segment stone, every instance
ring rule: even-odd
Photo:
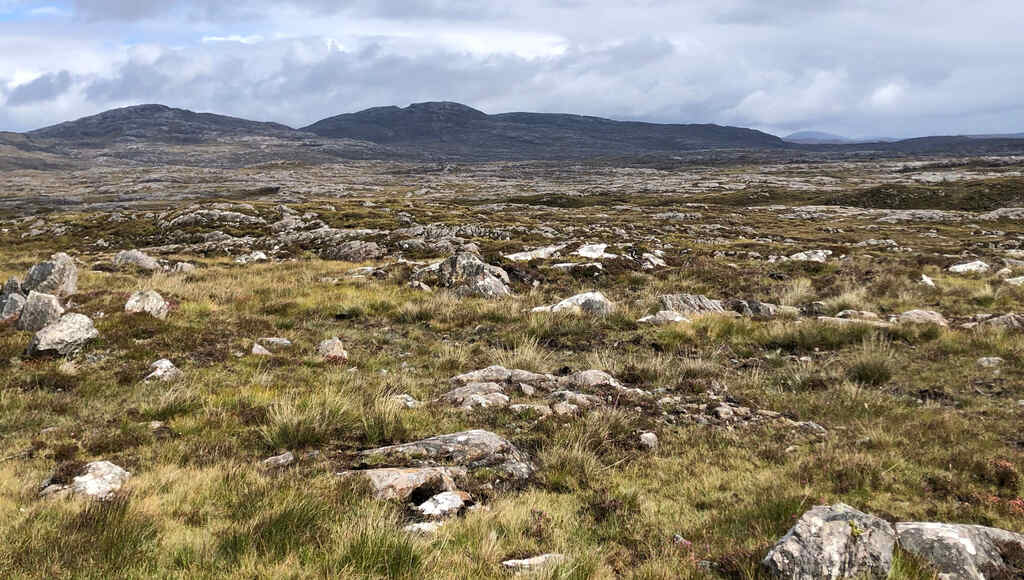
[[[644,316],[636,321],[641,324],[664,325],[679,323],[689,323],[690,320],[678,312],[670,310],[662,310],[653,315]]]
[[[609,386],[617,388],[621,388],[622,384],[609,374],[603,371],[597,370],[585,370],[558,379],[558,385],[564,388],[579,389],[590,389],[600,386]]]
[[[413,442],[362,451],[359,455],[364,462],[381,463],[397,463],[401,465],[420,467],[435,466],[461,466],[473,469],[488,467],[502,473],[512,479],[526,479],[532,475],[535,468],[527,456],[507,440],[494,433],[483,430],[470,430],[449,434],[441,435]]]
[[[186,262],[178,262],[173,265],[172,272],[178,274],[185,274],[192,273],[197,271],[197,267],[193,264]]]
[[[920,283],[925,286],[932,288],[936,288],[936,285],[932,278],[922,273]]]
[[[986,368],[993,368],[1001,366],[1005,361],[1000,357],[982,357],[977,360],[977,365]]]
[[[390,399],[402,407],[408,409],[412,409],[420,407],[422,403],[410,395],[405,393],[391,396]]]
[[[236,257],[234,261],[235,263],[244,265],[250,263],[268,261],[269,257],[262,251],[254,251],[248,254]]]
[[[659,255],[655,253],[643,253],[640,260],[642,269],[648,270],[667,267],[667,262]]]
[[[836,318],[845,319],[870,320],[879,320],[880,318],[876,313],[868,311],[863,311],[848,309],[849,310],[844,310],[836,314]]]
[[[931,564],[937,572],[940,580],[981,580],[999,578],[1020,578],[1024,571],[1021,567],[1021,559],[1024,554],[1024,535],[985,526],[936,523],[903,522],[895,525],[901,548]],[[1016,556],[1016,566],[1006,558],[1010,553]]]
[[[496,365],[453,377],[450,381],[453,385],[464,385],[472,383],[481,383],[504,382],[508,380],[511,376],[511,371],[503,367]]]
[[[532,250],[505,255],[504,258],[514,262],[525,262],[537,259],[548,259],[555,256],[566,247],[566,244],[560,244],[558,245],[543,247]]]
[[[464,492],[454,491],[445,491],[435,495],[423,503],[413,508],[424,517],[442,519],[456,514],[466,506],[466,499],[468,495]]]
[[[444,522],[421,522],[409,524],[403,527],[403,531],[410,533],[427,536],[432,535],[438,532],[444,524]]]
[[[50,354],[55,354],[64,356],[74,353],[99,336],[90,318],[81,314],[69,313],[63,315],[58,321],[36,332],[29,346],[29,353],[34,356]]]
[[[816,506],[804,514],[763,560],[763,565],[771,576],[795,580],[886,579],[890,571],[894,547],[896,542],[896,533],[888,522],[840,503],[830,506]]]
[[[587,244],[579,247],[573,254],[590,259],[607,259],[616,258],[617,254],[612,254],[605,252],[609,244]]]
[[[471,296],[487,298],[497,298],[511,295],[511,291],[508,286],[509,280],[507,273],[501,268],[484,263],[477,255],[467,252],[463,252],[452,256],[441,263],[438,269],[438,278],[440,286],[450,289],[459,296]]]
[[[907,324],[933,324],[944,327],[948,326],[948,322],[939,312],[924,310],[912,310],[900,314],[897,318],[897,322]]]
[[[321,250],[320,257],[327,260],[334,260],[350,262],[365,262],[382,259],[386,254],[386,250],[377,243],[358,240],[352,240],[343,243],[337,246],[329,247]]]
[[[343,345],[342,341],[337,337],[333,337],[323,341],[318,346],[316,351],[319,356],[327,361],[341,363],[348,361],[348,354]]]
[[[675,294],[673,295],[664,295],[659,298],[663,309],[677,312],[685,315],[690,314],[724,313],[726,310],[721,300],[714,300],[702,295],[684,294]]]
[[[270,457],[261,461],[261,466],[265,469],[280,469],[288,466],[292,464],[296,461],[296,457],[290,450],[280,455]]]
[[[124,485],[132,475],[120,467],[108,461],[97,461],[86,464],[83,473],[73,478],[70,484],[64,484],[47,482],[40,495],[47,495],[68,493],[86,496],[94,499],[103,500],[108,499]]]
[[[30,291],[16,323],[16,329],[25,331],[35,332],[58,321],[65,312],[58,299],[55,295],[41,293],[36,291]]]
[[[145,291],[136,291],[130,296],[125,306],[125,311],[129,313],[146,313],[158,319],[165,319],[169,310],[169,305],[160,294],[153,290],[147,290]]]
[[[549,398],[570,405],[574,407],[587,409],[603,405],[604,401],[599,397],[592,395],[565,390],[561,390],[550,393]],[[552,405],[552,410],[561,415],[555,405]]]
[[[653,450],[657,449],[659,442],[658,438],[656,434],[651,432],[646,432],[641,434],[639,439],[641,446],[649,450]]]
[[[571,403],[564,401],[560,401],[551,405],[551,409],[554,414],[560,416],[572,416],[580,412],[580,407]]]
[[[466,469],[459,467],[421,467],[419,468],[384,468],[346,471],[338,474],[344,477],[354,476],[364,478],[369,484],[375,498],[387,500],[394,499],[404,501],[415,494],[424,497],[429,497],[443,491],[457,491],[457,481],[466,476]]]
[[[559,564],[565,561],[565,556],[557,553],[549,553],[526,559],[515,559],[503,561],[502,566],[508,570],[519,571],[533,571],[545,569]]]
[[[179,369],[168,359],[160,359],[150,365],[151,373],[145,377],[145,381],[153,381],[172,382],[178,380],[183,377],[183,372]]]
[[[1005,283],[1014,286],[1024,286],[1024,276],[1018,277],[1008,278],[1004,280]]]
[[[829,250],[824,250],[818,249],[816,250],[812,250],[800,252],[789,256],[789,260],[821,263],[825,263],[829,257],[834,253]]]
[[[551,415],[553,411],[549,405],[539,404],[515,404],[508,407],[509,410],[516,413],[533,413],[542,417],[546,417]]]
[[[766,318],[773,318],[777,316],[784,315],[795,317],[800,315],[799,309],[789,306],[783,306],[752,300],[729,299],[722,302],[722,304],[725,309],[747,317]]]
[[[22,295],[25,293],[22,289],[20,281],[14,277],[10,277],[0,291],[0,304],[12,295]]]
[[[0,305],[0,322],[6,322],[16,320],[20,315],[26,303],[27,299],[23,296],[19,294],[9,294],[6,298]]]
[[[609,300],[599,291],[595,291],[576,295],[551,306],[543,306],[532,309],[532,312],[560,312],[564,311],[576,314],[588,314],[598,316],[606,316],[615,311],[615,305]]]
[[[159,262],[154,258],[137,249],[120,251],[114,256],[113,263],[115,266],[120,268],[133,267],[139,270],[148,271],[156,271],[161,269]]]
[[[986,273],[990,268],[989,264],[982,261],[973,261],[967,263],[957,264],[949,267],[948,271],[952,273],[966,274],[969,273]]]
[[[257,356],[273,356],[273,353],[261,345],[257,342],[254,342],[251,350],[251,354]]]
[[[1009,330],[1020,330],[1024,329],[1024,315],[1013,313],[1003,315],[991,318],[984,321],[981,324],[988,327],[1001,328]]]
[[[280,337],[261,337],[256,342],[272,352],[278,352],[289,349],[294,345],[289,339]]]
[[[34,265],[29,271],[25,280],[21,285],[21,294],[27,294],[32,291],[55,295],[59,297],[66,297],[75,293],[77,289],[78,272],[73,259],[65,253],[57,253],[52,255],[48,261]]]

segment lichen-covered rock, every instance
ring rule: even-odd
[[[29,347],[29,354],[34,355],[42,355],[49,354],[66,355],[74,353],[99,336],[90,318],[84,315],[75,313],[69,313],[63,315],[58,321],[36,332]]]
[[[109,499],[114,493],[121,489],[132,475],[122,468],[108,461],[97,461],[86,464],[81,475],[75,476],[69,484],[63,483],[54,483],[52,479],[45,484],[40,494],[45,496],[68,493],[85,496],[101,500]]]
[[[113,263],[116,267],[125,268],[134,268],[145,271],[156,271],[161,269],[159,262],[154,258],[137,249],[125,250],[117,253],[113,259]]]
[[[948,321],[939,313],[934,311],[920,310],[912,310],[900,314],[896,321],[906,324],[933,324],[944,327],[948,326]]]
[[[323,341],[317,346],[317,355],[329,362],[342,363],[348,361],[348,354],[343,345],[342,341],[337,336]]]
[[[125,306],[125,311],[129,313],[146,313],[158,319],[165,319],[169,310],[169,305],[160,294],[153,290],[147,290],[145,291],[136,291],[130,296]]]
[[[948,271],[952,273],[958,273],[962,274],[967,273],[985,273],[990,269],[990,265],[982,261],[974,261],[966,263],[958,264],[949,267]]]
[[[826,262],[833,252],[828,250],[815,249],[817,250],[810,250],[797,253],[789,256],[789,260],[800,261],[822,263]]]
[[[338,474],[344,477],[363,477],[368,483],[376,499],[390,499],[405,500],[414,494],[425,497],[429,497],[443,491],[456,491],[458,481],[466,476],[466,469],[456,466],[448,467],[385,468],[343,471]]]
[[[896,530],[901,548],[930,563],[938,573],[940,580],[983,580],[997,578],[1024,578],[1024,535],[995,528],[973,525],[904,522],[896,524]]]
[[[441,287],[450,289],[458,295],[463,296],[475,296],[487,298],[494,298],[512,295],[508,286],[509,280],[507,273],[501,268],[484,263],[477,255],[467,252],[463,252],[450,257],[440,264],[437,272],[438,282]]]
[[[471,430],[456,433],[441,435],[413,442],[367,450],[360,453],[361,460],[368,463],[424,467],[429,466],[460,466],[472,469],[487,467],[500,472],[512,479],[525,479],[531,476],[534,471],[534,467],[527,456],[507,440],[494,433],[483,430]]]
[[[796,580],[886,579],[892,566],[892,557],[896,539],[895,531],[888,522],[840,503],[830,506],[817,506],[805,513],[763,560],[763,565],[772,577]]]
[[[570,312],[576,314],[588,314],[596,316],[606,316],[614,312],[615,306],[612,302],[599,291],[594,291],[573,296],[553,305],[537,307],[531,311],[536,312]]]
[[[18,319],[27,301],[25,297],[20,294],[9,294],[0,304],[0,322],[7,322]]]
[[[351,240],[343,243],[339,245],[326,248],[320,251],[320,257],[329,260],[335,260],[351,262],[365,262],[374,260],[378,260],[386,255],[386,250],[377,243],[358,240]]]
[[[664,295],[659,298],[663,309],[685,314],[723,313],[727,311],[726,310],[721,300],[714,300],[702,295],[684,294],[675,294],[673,295]]]
[[[32,291],[64,297],[74,294],[77,289],[78,272],[73,259],[65,253],[56,253],[51,256],[50,260],[34,265],[29,271],[25,280],[21,285],[21,293],[26,294]]]
[[[36,332],[60,319],[65,311],[55,295],[31,291],[21,310],[16,326],[18,330]]]
[[[439,399],[449,405],[467,408],[483,407],[504,406],[508,404],[510,398],[503,394],[503,387],[496,383],[470,383],[464,386],[456,388],[442,395]]]
[[[1015,313],[1010,313],[1004,315],[991,318],[986,320],[981,323],[982,326],[993,328],[1000,328],[1010,330],[1024,330],[1024,315]]]

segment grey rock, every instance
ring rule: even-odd
[[[615,311],[615,305],[599,291],[595,291],[576,295],[551,306],[543,306],[534,308],[532,312],[568,312],[576,314],[588,314],[596,316],[606,316]]]
[[[17,330],[36,332],[47,326],[59,320],[65,311],[59,302],[58,298],[54,295],[31,291],[22,309],[16,324]]]
[[[183,377],[183,372],[179,369],[168,359],[160,359],[150,365],[151,373],[145,377],[145,381],[153,381],[172,382],[178,380]]]
[[[348,354],[343,345],[342,341],[337,337],[333,337],[323,341],[317,346],[317,355],[330,362],[346,362],[348,359]]]
[[[1024,574],[1024,569],[1013,567],[1013,563],[1007,561],[1006,554],[1016,554],[1018,559],[1024,552],[1024,535],[985,526],[935,523],[921,523],[906,522],[895,524],[901,548],[930,563],[938,572],[940,580],[981,580],[997,578],[1017,578]]]
[[[278,469],[286,467],[292,464],[296,461],[296,457],[290,450],[280,455],[273,456],[263,460],[261,463],[262,467],[266,469]]]
[[[125,306],[125,311],[129,313],[145,313],[159,319],[165,319],[169,310],[169,305],[160,294],[153,290],[137,291],[130,296]]]
[[[97,461],[86,464],[82,474],[73,478],[71,484],[53,484],[47,481],[40,495],[64,494],[68,493],[85,496],[100,500],[108,499],[124,485],[131,476],[131,474],[115,464],[107,461]]]
[[[981,323],[984,326],[996,328],[1001,328],[1009,330],[1024,330],[1024,315],[1015,313],[1011,313],[991,318],[986,320]]]
[[[85,315],[73,313],[63,315],[58,321],[36,332],[29,346],[29,354],[34,355],[53,354],[66,355],[74,353],[99,336],[98,332],[95,328],[91,319]]]
[[[933,324],[944,327],[948,326],[948,321],[938,312],[923,310],[912,310],[900,314],[897,318],[897,322],[907,324]]]
[[[649,450],[653,450],[657,449],[659,442],[658,438],[656,434],[651,432],[646,432],[641,434],[639,438],[641,446]]]
[[[156,271],[161,269],[159,262],[154,258],[137,249],[125,250],[117,253],[113,260],[114,265],[118,267],[133,267],[145,271]]]
[[[467,471],[461,467],[454,466],[450,467],[388,468],[343,471],[338,474],[343,477],[360,477],[367,481],[375,498],[405,500],[414,494],[422,496],[435,494],[444,491],[456,491],[458,480],[466,477]]]
[[[500,471],[512,479],[525,479],[531,476],[534,471],[534,467],[527,456],[505,439],[491,432],[483,430],[471,430],[451,434],[441,435],[418,441],[363,451],[359,454],[363,460],[377,463],[382,462],[393,462],[401,465],[421,467],[432,466],[461,466],[473,469],[487,467]]]
[[[386,250],[375,242],[370,242],[358,240],[351,240],[343,243],[337,246],[325,248],[320,253],[321,258],[329,260],[335,260],[351,262],[364,262],[378,260],[386,255]]]
[[[675,294],[673,295],[664,295],[659,298],[663,309],[678,312],[685,315],[690,314],[723,313],[726,311],[722,301],[711,299],[703,295],[683,294]]]
[[[565,555],[554,553],[549,553],[525,559],[516,559],[503,561],[502,566],[508,570],[521,571],[536,571],[549,568],[565,561]]]
[[[503,387],[496,383],[470,383],[464,386],[458,387],[442,395],[440,400],[453,406],[476,406],[489,406],[500,405],[501,398],[494,398],[490,395],[500,395],[503,399],[506,405],[508,401],[508,397],[503,394]]]
[[[466,499],[468,495],[464,492],[454,491],[444,491],[435,495],[415,508],[423,517],[440,519],[455,515],[466,506]]]
[[[0,305],[0,322],[5,322],[18,319],[27,300],[22,294],[9,294]]]
[[[887,578],[892,565],[893,550],[896,542],[896,533],[888,522],[840,503],[832,506],[817,506],[805,513],[764,559],[763,565],[773,577],[797,580],[842,579],[858,579],[865,578],[881,580]]]
[[[512,295],[508,286],[509,279],[506,272],[501,268],[484,263],[481,259],[472,253],[464,252],[455,255],[442,262],[438,269],[438,280],[441,287],[450,289],[460,296],[475,296],[487,298],[494,298]]]
[[[657,325],[665,325],[679,323],[685,323],[690,322],[690,320],[678,312],[670,310],[662,310],[653,315],[644,316],[636,321],[639,323]]]
[[[77,289],[78,272],[73,259],[65,253],[56,253],[51,256],[50,260],[34,265],[29,271],[25,280],[21,285],[21,290],[23,294],[33,291],[64,297],[74,294]]]

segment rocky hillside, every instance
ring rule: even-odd
[[[697,125],[662,124],[615,121],[601,118],[567,114],[513,113],[490,115],[458,103],[430,102],[414,104],[407,107],[379,107],[322,120],[302,129],[323,137],[359,139],[394,146],[416,147],[438,155],[475,159],[551,159],[591,157],[605,155],[638,154],[656,151],[680,151],[721,148],[777,148],[786,146],[781,139],[756,130],[707,124]]]

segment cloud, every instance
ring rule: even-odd
[[[16,107],[30,105],[53,100],[65,93],[71,86],[72,78],[68,71],[64,70],[56,73],[47,73],[27,83],[18,85],[9,91],[6,98],[6,107]]]

